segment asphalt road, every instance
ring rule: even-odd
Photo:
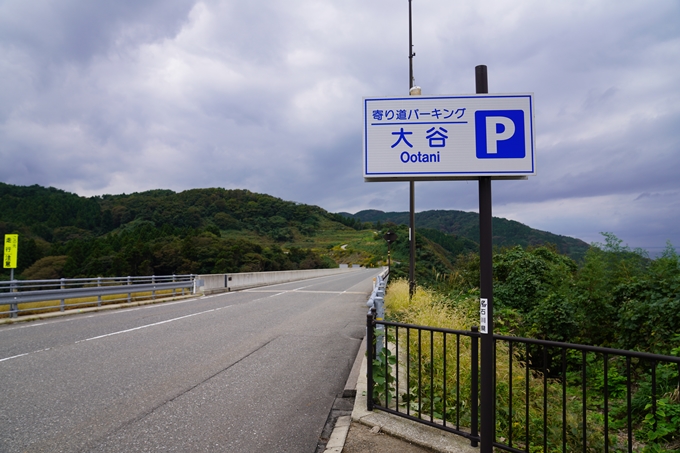
[[[211,451],[240,452],[314,452],[335,396],[341,392],[365,331],[366,301],[378,270],[361,270],[351,273],[195,299],[85,315],[0,327],[0,452],[123,452],[170,451],[188,452]]]

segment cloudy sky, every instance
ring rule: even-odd
[[[159,188],[178,190],[210,187],[241,188],[323,208],[333,212],[369,209],[408,211],[408,182],[364,183],[362,175],[362,97],[408,94],[408,0],[129,0],[103,1],[81,0],[0,0],[0,181],[11,184],[52,186],[85,196],[126,193]],[[474,66],[487,64],[490,93],[535,93],[537,175],[526,180],[493,182],[493,213],[537,228],[591,241],[601,241],[600,231],[613,232],[631,247],[663,247],[668,239],[680,246],[680,6],[677,0],[474,0],[412,0],[415,80],[425,94],[474,94]],[[444,209],[477,210],[477,182],[417,182],[416,210]]]

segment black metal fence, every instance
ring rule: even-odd
[[[674,451],[679,448],[680,404],[680,358],[646,353],[532,339],[494,335],[495,353],[493,446],[498,451],[521,452],[611,452]],[[368,408],[381,410],[463,436],[475,447],[485,433],[479,433],[479,339],[481,335],[473,326],[472,331],[460,331],[375,320],[369,313],[367,320],[368,344]]]
[[[479,333],[426,327],[385,321],[376,321],[372,313],[367,318],[367,376],[368,380],[367,401],[368,410],[377,409],[457,434],[470,439],[473,446],[477,446],[479,440],[478,429],[478,397],[479,393],[478,370]],[[461,374],[470,378],[461,378]]]

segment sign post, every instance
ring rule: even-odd
[[[492,453],[495,435],[494,390],[495,367],[494,358],[492,212],[491,180],[525,179],[536,174],[533,94],[488,94],[487,66],[482,65],[475,67],[476,95],[386,97],[368,97],[363,99],[363,173],[365,182],[390,181],[479,180],[480,258],[480,330],[481,338],[480,453]]]
[[[492,237],[492,202],[491,179],[488,175],[479,178],[478,188],[479,194],[480,252],[480,313],[484,306],[486,322],[480,330],[481,335],[480,380],[480,413],[481,417],[480,430],[480,453],[492,453],[495,439],[495,416],[494,409],[495,389],[494,385],[495,377],[493,305],[493,260]],[[487,118],[487,136],[486,145],[478,142],[477,154],[480,147],[487,152],[492,148],[501,146],[493,141],[501,142],[500,136],[507,137],[505,140],[512,140],[512,136],[509,137],[507,131],[512,129],[508,122],[505,130],[488,130],[488,115]],[[488,93],[487,66],[481,65],[475,68],[476,89],[477,93]],[[505,120],[499,114],[493,122],[500,122]]]

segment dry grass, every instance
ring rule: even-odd
[[[448,333],[444,341],[444,334],[422,332],[419,349],[417,331],[409,334],[410,368],[409,396],[402,399],[410,401],[410,409],[424,418],[430,418],[430,413],[435,421],[440,421],[445,418],[448,424],[459,422],[464,426],[469,426],[470,421],[471,361],[471,337],[463,335],[457,337]],[[465,304],[455,305],[440,295],[420,287],[409,302],[408,283],[402,279],[391,283],[385,299],[386,307],[389,317],[404,323],[463,331],[469,331],[475,320],[471,318]],[[401,353],[407,350],[407,336],[400,332],[399,343]],[[434,395],[443,395],[445,386],[447,395],[446,402],[441,399],[430,401],[430,392]],[[405,358],[400,356],[400,364],[404,367]],[[446,362],[446,377],[444,370],[444,362]],[[419,396],[417,388],[422,389]],[[456,379],[458,372],[461,379]]]
[[[508,345],[500,341],[496,345],[496,382],[497,440],[507,442],[512,429],[513,447],[523,448],[526,440],[526,427],[528,422],[533,452],[543,452],[544,422],[548,447],[546,452],[561,451],[562,443],[562,405],[561,382],[551,379],[544,380],[544,376],[536,370],[527,371],[524,357],[525,351],[518,347],[513,351],[512,378]],[[461,407],[459,421],[468,427],[470,422],[471,342],[470,337],[461,335],[458,350],[455,337],[448,336],[445,352],[442,334],[422,332],[420,352],[417,343],[417,334],[410,334],[411,378],[409,385],[411,396],[403,400],[411,400],[411,408],[425,416],[432,412],[437,420],[446,417],[448,424],[456,419],[453,407]],[[418,288],[413,298],[409,301],[408,284],[405,280],[391,281],[385,300],[388,317],[409,324],[465,331],[469,331],[472,325],[478,325],[478,299],[474,296],[462,296],[454,301],[427,289]],[[581,450],[581,400],[573,397],[568,403],[567,426],[567,447]],[[595,451],[589,445],[603,446],[602,431],[596,428],[597,421],[590,419],[598,415],[588,409],[589,451]],[[446,404],[435,401],[432,407],[429,401],[430,388],[436,396],[443,394],[446,386]],[[406,350],[406,334],[399,333],[400,355]],[[419,398],[414,392],[419,386],[422,390],[419,400],[427,402],[420,407],[412,403]],[[418,381],[416,367],[419,362],[425,376]],[[510,385],[512,389],[512,416],[509,411]],[[547,401],[548,411],[544,414],[543,408],[544,396]],[[456,383],[456,368],[460,369],[460,380]],[[527,392],[529,400],[528,421],[526,411]],[[444,356],[446,356],[447,372],[444,376]],[[430,380],[430,369],[433,369],[433,381]],[[400,357],[400,366],[403,367],[404,358]]]

